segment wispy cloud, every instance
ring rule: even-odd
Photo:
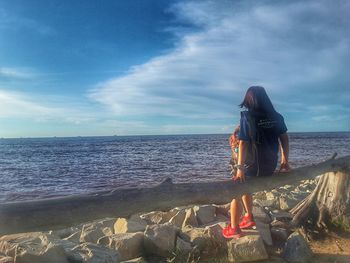
[[[37,34],[46,35],[51,35],[55,33],[55,30],[51,27],[45,24],[39,22],[34,19],[16,15],[8,13],[6,10],[0,8],[0,29],[15,30],[19,30],[23,29],[33,31],[39,33]]]
[[[350,24],[346,18],[350,11],[350,3],[338,0],[336,4],[328,1],[257,2],[215,1],[192,1],[177,4],[171,8],[178,20],[192,25],[195,30],[189,31],[180,27],[171,29],[179,37],[177,46],[173,51],[130,69],[127,74],[102,82],[89,92],[89,97],[105,105],[113,111],[116,116],[159,116],[212,119],[232,117],[233,111],[249,86],[259,84],[265,86],[274,101],[287,100],[292,104],[303,100],[305,104],[330,106],[336,103],[343,105],[348,104],[350,78],[346,72],[350,65]],[[280,111],[293,112],[291,104],[280,104]],[[309,110],[303,106],[301,110]]]
[[[8,80],[17,79],[15,80],[22,79],[30,79],[35,77],[36,75],[32,70],[23,68],[16,68],[4,67],[0,67],[0,80]]]
[[[87,123],[96,121],[97,113],[93,113],[89,112],[88,107],[81,105],[74,104],[74,102],[69,102],[67,97],[61,98],[57,98],[53,96],[36,96],[32,94],[30,95],[23,93],[0,90],[0,118],[17,118],[34,120],[36,122],[48,122],[65,123],[76,124]]]

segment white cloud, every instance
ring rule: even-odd
[[[3,90],[0,90],[0,118],[25,118],[39,122],[49,122],[77,124],[86,123],[96,121],[96,113],[89,113],[88,108],[71,103],[68,102],[69,98],[61,98],[58,102],[56,98],[48,96],[37,99],[33,99],[35,96],[17,92],[11,92]]]
[[[242,98],[248,86],[259,84],[265,86],[275,101],[288,100],[290,104],[280,104],[282,111],[291,112],[295,110],[292,104],[308,100],[307,104],[324,105],[332,105],[336,103],[328,96],[335,96],[344,91],[336,90],[329,84],[335,79],[343,84],[350,83],[348,76],[344,77],[349,57],[350,34],[346,34],[350,26],[345,18],[350,9],[350,5],[342,1],[331,5],[328,1],[310,2],[305,1],[276,3],[268,2],[264,4],[259,1],[255,4],[232,1],[196,1],[176,4],[171,10],[176,13],[177,19],[199,27],[190,33],[187,29],[171,28],[180,38],[176,48],[171,52],[134,67],[125,75],[102,82],[89,92],[89,97],[103,104],[113,111],[116,116],[159,116],[212,119],[226,119],[232,117],[233,111]],[[302,107],[304,111],[308,107]]]
[[[1,8],[0,9],[0,29],[4,28],[14,30],[24,29],[36,32],[42,35],[51,35],[55,33],[55,30],[49,26],[45,24],[39,22],[33,19],[22,16],[19,16],[8,13],[7,11]]]
[[[3,79],[30,79],[35,77],[36,75],[32,70],[23,68],[18,68],[4,67],[0,67],[0,80]]]

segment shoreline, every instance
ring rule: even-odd
[[[179,206],[194,204],[206,204],[210,203],[223,204],[228,202],[232,199],[233,195],[237,195],[242,191],[248,191],[257,192],[263,190],[269,190],[284,184],[289,184],[296,181],[315,177],[318,175],[332,170],[335,165],[349,164],[350,160],[350,156],[346,156],[338,159],[331,159],[316,165],[312,165],[296,169],[282,177],[274,176],[268,181],[264,178],[256,178],[248,184],[235,184],[230,180],[206,183],[190,183],[174,184],[168,179],[155,187],[143,188],[127,188],[122,190],[102,192],[82,195],[40,200],[0,204],[0,234],[6,234],[68,226],[73,224],[105,217],[115,216],[126,217],[141,211],[146,212],[157,210],[164,210]]]
[[[237,239],[223,239],[221,232],[229,220],[229,212],[230,202],[220,205],[212,203],[171,207],[167,209],[144,212],[140,211],[124,217],[100,217],[96,220],[87,221],[56,229],[48,229],[44,231],[28,232],[0,236],[0,262],[10,263],[28,259],[32,262],[55,262],[66,263],[77,262],[86,263],[91,262],[158,263],[175,262],[180,263],[189,262],[216,263],[257,261],[262,262],[283,262],[291,260],[295,256],[306,261],[315,256],[319,262],[326,262],[330,259],[335,259],[344,262],[350,257],[350,253],[339,249],[327,250],[324,243],[318,242],[309,242],[305,239],[302,229],[294,228],[288,225],[292,217],[288,211],[312,192],[317,182],[317,178],[297,181],[292,184],[282,185],[270,191],[260,191],[255,193],[253,211],[257,224],[257,230],[243,230],[244,236]],[[341,244],[343,249],[350,248],[350,237],[344,237],[333,242],[333,246]],[[349,165],[350,155],[345,164]],[[327,247],[333,240],[328,240]]]

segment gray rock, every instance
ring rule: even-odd
[[[62,239],[67,237],[79,231],[82,231],[79,228],[75,227],[68,227],[70,228],[61,229],[57,230],[49,231],[49,234],[56,236],[57,236],[57,237]]]
[[[275,198],[277,199],[263,200],[253,200],[253,204],[259,206],[263,207],[267,207],[271,209],[277,209],[275,208],[279,209],[280,207],[279,198]]]
[[[266,245],[271,246],[273,245],[270,229],[270,225],[257,221],[256,223],[257,229],[263,240]]]
[[[0,263],[13,263],[14,261],[14,259],[12,257],[4,256],[5,255],[1,256],[0,254]]]
[[[289,210],[291,209],[298,204],[301,200],[296,199],[294,196],[290,195],[282,195],[279,197],[280,209],[283,210]]]
[[[178,210],[176,214],[169,220],[169,224],[170,223],[180,228],[181,228],[185,219],[186,214],[186,210],[185,209],[182,209]]]
[[[205,205],[201,206],[194,206],[193,210],[194,210],[196,218],[197,218],[198,222],[198,224],[203,225],[213,222],[215,220],[215,216],[216,208],[212,205]]]
[[[226,244],[226,240],[223,239],[222,235],[218,236],[219,235],[214,232],[218,232],[217,228],[219,227],[218,225],[210,227],[202,228],[194,228],[188,229],[182,233],[182,236],[185,241],[191,242],[192,246],[200,252],[201,258],[209,258],[221,254],[227,248]]]
[[[306,241],[303,236],[299,233],[295,232],[289,236],[285,245],[283,253],[283,258],[287,261],[293,263],[300,263],[309,262],[313,255],[313,254]]]
[[[80,237],[80,242],[83,243],[87,242],[96,243],[98,239],[104,236],[111,235],[113,234],[113,224],[115,220],[114,219],[110,219],[108,220],[103,220],[90,223],[83,225],[83,226]]]
[[[266,194],[268,192],[264,191],[259,191],[261,192],[257,192],[253,194],[253,199],[258,200],[265,200],[267,199]]]
[[[279,227],[271,227],[271,233],[272,239],[281,242],[285,242],[287,239],[289,235],[289,231],[287,229]]]
[[[216,211],[215,210],[216,216],[220,215],[229,216],[230,204],[231,203],[226,203],[228,204],[220,205],[215,205]]]
[[[205,227],[205,233],[211,238],[217,242],[221,243],[226,244],[226,239],[223,237],[222,232],[223,227],[220,223],[216,223]]]
[[[260,206],[253,206],[253,208],[252,212],[256,221],[259,221],[263,223],[267,224],[271,223],[272,220],[271,220],[270,216],[269,216],[264,208]]]
[[[179,237],[178,236],[176,243],[176,251],[177,251],[182,254],[187,254],[191,252],[192,251],[192,247],[190,243],[185,241]]]
[[[140,215],[140,218],[146,221],[148,225],[149,224],[162,224],[168,222],[172,217],[176,215],[178,211],[174,210],[167,212],[158,211],[154,211],[149,213],[143,214]]]
[[[116,263],[121,261],[119,255],[117,251],[98,246],[98,245],[91,243],[83,243],[79,245],[78,245],[71,250],[71,254],[69,258],[70,263],[71,262],[75,262],[94,263]]]
[[[147,227],[144,233],[144,245],[145,249],[148,254],[153,254],[161,256],[166,257],[170,255],[172,251],[174,251],[176,239],[177,230],[170,222],[165,224],[155,225],[147,226]]]
[[[194,211],[193,208],[188,208],[187,210],[186,208],[186,213],[185,218],[182,225],[182,228],[185,228],[187,226],[197,227],[199,225]]]
[[[147,261],[142,257],[138,257],[140,258],[130,259],[132,260],[123,261],[120,263],[147,263]]]
[[[217,214],[215,218],[216,223],[217,222],[224,223],[224,225],[231,220],[230,219],[230,218],[222,214]]]
[[[71,234],[71,235],[65,238],[62,239],[66,240],[70,241],[74,243],[78,243],[80,242],[81,230],[80,230],[76,232]]]
[[[259,261],[259,263],[287,263],[287,261],[286,261],[282,258],[275,256],[270,256],[268,260]]]
[[[103,237],[98,240],[97,244],[105,246],[111,249],[117,250],[119,252],[121,261],[122,260],[127,260],[139,257],[143,254],[143,238],[144,236],[142,232],[139,232],[135,233],[131,233],[115,234],[111,236],[109,236]]]
[[[147,224],[145,220],[133,218],[132,219],[120,218],[119,218],[115,221],[114,226],[114,232],[115,234],[126,233],[130,233],[143,232],[146,228]]]
[[[10,257],[3,255],[0,254],[0,263],[13,263],[14,261],[15,260],[11,257]]]
[[[227,243],[228,249],[227,248],[228,254],[228,262],[246,262],[262,260],[267,259],[268,255],[264,246],[262,239],[259,235],[248,235],[237,239],[233,239]]]
[[[286,222],[288,222],[293,219],[293,215],[290,213],[286,211],[276,210],[272,210],[274,211],[270,211],[270,215],[273,220],[281,221]]]
[[[282,194],[275,189],[271,191],[266,193],[266,200],[273,200],[278,199],[278,197]]]
[[[2,236],[0,239],[0,252],[7,257],[14,258],[16,262],[31,263],[33,262],[42,263],[50,262],[55,263],[68,263],[67,255],[64,250],[62,246],[54,242],[55,238],[54,236],[40,232],[32,232],[30,233],[26,233]]]

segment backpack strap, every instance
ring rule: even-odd
[[[250,155],[248,159],[251,163],[249,164],[248,162],[247,167],[248,168],[256,163],[257,166],[257,176],[259,176],[259,162],[258,158],[257,141],[257,131],[256,126],[255,119],[249,111],[245,111],[243,112],[242,112],[246,119],[248,123],[249,131],[249,140],[250,146],[249,144],[248,154]]]

